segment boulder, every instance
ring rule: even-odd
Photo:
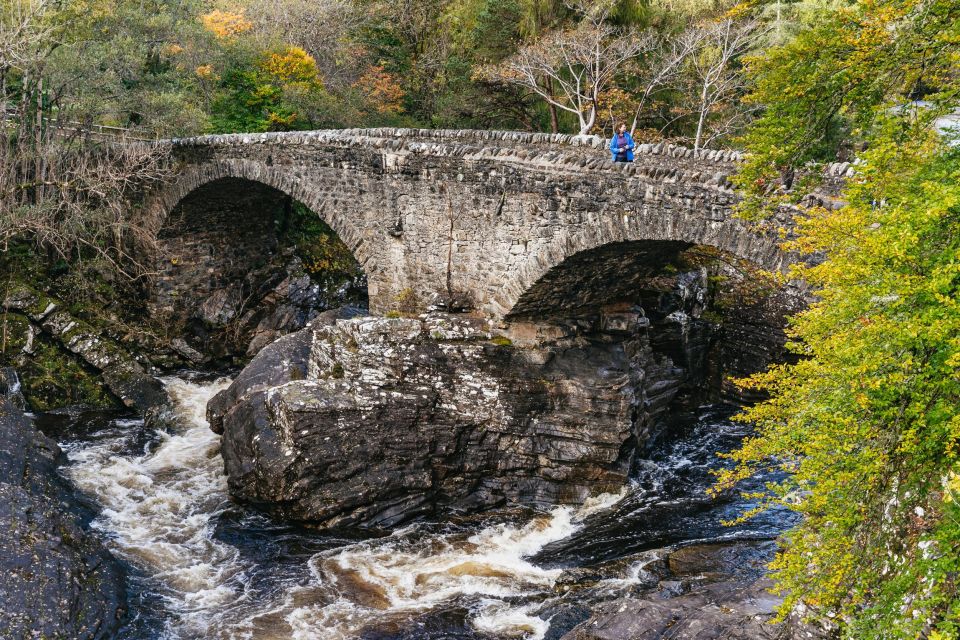
[[[636,308],[607,321],[603,316],[560,330],[552,340],[519,346],[492,334],[487,321],[439,313],[415,318],[356,318],[304,329],[267,346],[227,389],[210,401],[208,411],[212,429],[223,434],[222,453],[232,496],[280,517],[328,526],[391,527],[420,516],[481,510],[504,504],[542,505],[579,504],[591,495],[619,490],[626,481],[637,443],[646,440],[657,418],[677,394],[688,369],[674,358],[653,352],[653,342],[675,354],[701,342],[690,327],[676,330],[683,314],[666,314],[652,324]]]
[[[7,397],[0,397],[0,519],[0,601],[0,638],[69,638],[73,640],[114,638],[124,612],[125,576],[120,565],[84,526],[82,514],[69,505],[76,504],[69,488],[56,472],[61,453],[55,442],[35,430],[30,420]]]
[[[585,619],[561,636],[560,640],[804,640],[831,637],[831,630],[824,626],[804,623],[800,615],[790,614],[782,623],[772,623],[782,599],[771,591],[774,583],[766,576],[767,566],[777,551],[777,542],[769,540],[694,544],[671,550],[665,548],[663,558],[650,565],[643,593],[596,604]]]
[[[750,583],[726,582],[715,583],[682,595],[664,598],[659,593],[646,598],[623,598],[597,605],[589,618],[562,636],[561,640],[656,640],[668,638],[672,640],[786,640],[819,637],[812,629],[805,628],[790,621],[778,624],[770,623],[781,600],[768,591],[772,584],[768,579],[759,579]]]

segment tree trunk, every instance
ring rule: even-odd
[[[559,132],[559,125],[557,107],[552,103],[547,100],[547,104],[550,116],[551,133],[555,134]],[[553,82],[552,78],[546,77],[546,87],[551,97],[553,97]]]
[[[708,85],[704,84],[701,94],[701,98],[698,123],[695,136],[694,145],[694,158],[699,151],[702,138],[704,125],[709,108],[708,93]]]
[[[582,116],[580,116],[581,128],[579,135],[588,135],[596,120],[596,107],[592,105],[589,112],[589,116],[585,121]]]

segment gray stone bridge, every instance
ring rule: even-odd
[[[254,357],[233,384],[207,405],[212,427],[223,434],[222,451],[232,496],[282,516],[332,526],[389,526],[448,509],[469,512],[506,504],[582,503],[590,494],[617,491],[626,480],[640,445],[647,441],[671,406],[696,406],[706,397],[743,397],[727,381],[783,360],[783,318],[801,298],[788,288],[757,296],[730,286],[720,315],[703,316],[711,296],[705,263],[725,276],[737,258],[776,271],[791,261],[779,248],[778,221],[759,231],[731,215],[738,198],[727,181],[738,159],[736,152],[694,152],[666,145],[641,145],[632,165],[613,165],[603,139],[485,131],[419,131],[390,129],[219,136],[174,141],[177,177],[145,202],[162,248],[160,271],[171,321],[184,323],[185,345],[170,344],[188,359]],[[432,314],[417,318],[367,318],[331,322],[342,310],[318,317],[293,290],[318,289],[285,244],[294,199],[324,219],[352,252],[366,274],[371,312],[419,312],[436,305],[473,314]]]
[[[466,301],[466,306],[494,320],[545,314],[550,308],[593,305],[591,284],[604,283],[601,288],[626,288],[690,246],[705,244],[768,269],[782,269],[790,260],[779,250],[777,234],[757,231],[730,214],[737,198],[728,181],[740,154],[708,150],[696,156],[692,150],[664,144],[640,145],[632,165],[613,165],[602,138],[506,132],[385,129],[218,135],[172,141],[178,177],[148,197],[146,208],[160,231],[174,210],[185,228],[202,229],[208,212],[229,200],[252,215],[229,214],[210,224],[220,225],[220,241],[232,246],[236,260],[272,231],[271,201],[296,199],[321,216],[351,250],[366,273],[371,311],[381,314],[404,304],[418,310],[452,297]],[[847,173],[847,165],[829,168],[836,175]],[[575,299],[567,295],[572,289],[583,292]]]

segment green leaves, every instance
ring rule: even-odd
[[[779,588],[786,594],[783,615],[802,602],[818,616],[830,615],[848,638],[954,638],[960,628],[960,517],[951,489],[960,470],[960,151],[947,147],[931,124],[940,109],[957,107],[960,8],[952,1],[867,0],[832,11],[764,58],[750,62],[757,86],[751,98],[766,110],[744,137],[750,155],[737,181],[746,196],[743,213],[757,218],[793,195],[779,190],[779,174],[813,160],[831,160],[839,148],[859,147],[857,171],[841,195],[847,205],[837,210],[802,209],[796,219],[797,237],[786,244],[786,249],[827,256],[819,265],[796,265],[791,275],[812,284],[818,299],[791,322],[792,349],[805,359],[755,376],[743,384],[768,389],[771,399],[745,411],[743,418],[757,423],[760,433],[732,455],[738,466],[718,476],[716,491],[728,489],[759,469],[779,461],[790,464],[794,475],[765,495],[766,504],[786,504],[806,517],[785,539],[783,550],[772,567]],[[915,98],[925,98],[932,107],[900,107]]]
[[[747,218],[764,218],[783,197],[776,189],[780,175],[812,161],[835,160],[838,152],[874,140],[878,116],[890,108],[920,98],[948,103],[956,94],[956,50],[960,24],[956,4],[947,0],[882,0],[864,1],[820,13],[807,28],[785,44],[768,50],[748,63],[756,87],[747,99],[763,107],[764,113],[740,140],[751,152],[736,182],[746,195],[741,211]]]
[[[916,638],[922,629],[955,630],[957,584],[935,576],[951,575],[960,560],[957,521],[945,516],[955,506],[946,504],[938,481],[957,468],[960,404],[960,323],[958,255],[960,244],[960,151],[942,148],[928,128],[914,131],[911,140],[891,138],[892,126],[883,125],[872,139],[872,148],[862,154],[863,168],[848,190],[849,205],[837,211],[810,210],[798,220],[800,237],[791,245],[828,255],[819,265],[797,267],[793,273],[818,289],[818,300],[792,321],[791,335],[804,346],[805,360],[755,376],[748,384],[768,388],[772,399],[745,411],[744,418],[756,422],[761,432],[734,454],[738,467],[718,477],[718,489],[727,488],[773,460],[796,460],[794,475],[767,496],[768,503],[787,503],[807,517],[785,540],[785,548],[772,567],[779,587],[787,593],[784,613],[800,602],[841,613],[849,638]],[[925,552],[931,540],[953,539],[933,556]]]

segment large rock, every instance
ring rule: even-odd
[[[766,579],[759,579],[751,583],[721,582],[707,585],[690,593],[670,598],[655,595],[648,598],[624,598],[604,603],[595,608],[590,618],[562,636],[562,640],[735,640],[785,640],[815,637],[812,630],[799,628],[791,623],[770,624],[781,599],[768,592],[773,583]]]
[[[0,537],[0,637],[12,639],[41,638],[65,638],[83,640],[114,637],[123,613],[125,600],[124,573],[116,561],[85,528],[80,514],[71,510],[72,494],[55,470],[61,453],[55,442],[36,431],[20,409],[5,397],[0,397],[0,529],[4,532]]]
[[[507,503],[537,505],[581,502],[593,494],[618,490],[626,480],[636,448],[648,435],[656,419],[680,390],[689,370],[699,370],[706,342],[699,337],[703,327],[679,310],[653,322],[638,308],[615,310],[553,330],[553,338],[520,346],[492,336],[486,322],[447,315],[425,316],[417,319],[361,318],[306,328],[265,348],[230,386],[207,405],[211,427],[223,434],[222,453],[232,496],[283,517],[328,525],[390,526],[437,511],[472,511]]]

